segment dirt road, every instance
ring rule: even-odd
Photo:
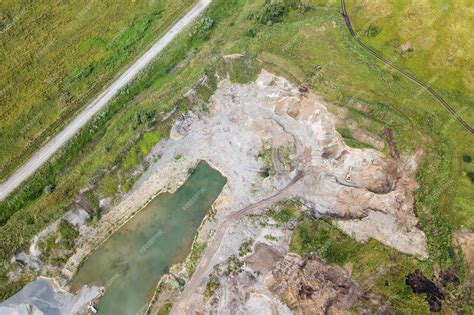
[[[178,301],[172,309],[170,314],[182,315],[187,314],[194,314],[192,307],[192,305],[186,305],[191,299],[193,293],[197,290],[203,279],[208,273],[209,269],[213,267],[212,260],[215,253],[218,249],[224,237],[230,226],[239,220],[244,216],[257,209],[267,207],[277,202],[290,197],[291,189],[294,185],[296,183],[304,177],[305,173],[299,171],[297,174],[287,186],[272,196],[250,205],[238,211],[227,216],[219,225],[215,235],[204,253],[193,275],[181,294]]]
[[[161,51],[185,28],[189,25],[209,6],[212,0],[199,0],[197,4],[183,17],[171,27],[171,29],[162,37],[132,65],[116,80],[79,114],[60,132],[32,156],[29,160],[7,179],[4,183],[0,184],[0,201],[4,199],[34,173],[64,145],[96,114],[108,104],[119,91],[132,81]]]
[[[441,95],[425,82],[417,78],[405,70],[399,67],[379,54],[378,52],[366,45],[360,40],[353,28],[353,26],[347,11],[346,7],[345,0],[341,0],[342,15],[352,38],[363,48],[373,56],[385,64],[392,68],[396,70],[410,80],[418,85],[423,89],[429,93],[435,100],[447,110],[451,115],[463,128],[471,133],[474,133],[474,128],[470,125],[458,114],[454,108],[441,97]]]

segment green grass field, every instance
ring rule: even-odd
[[[388,0],[368,2],[361,0],[347,0],[347,7],[356,31],[364,42],[381,53],[390,60],[408,70],[438,90],[449,103],[458,110],[460,115],[474,126],[474,101],[473,97],[474,89],[474,41],[472,35],[474,28],[474,2],[467,0],[432,1],[424,0],[415,1],[401,0]]]
[[[0,71],[0,146],[2,150],[0,157],[0,180],[2,180],[47,139],[67,123],[79,110],[154,41],[195,2],[194,0],[110,1],[36,1],[32,2],[7,0],[0,3]]]
[[[426,264],[457,267],[462,272],[452,240],[452,231],[464,227],[474,230],[474,182],[469,179],[469,172],[474,172],[474,163],[466,161],[465,156],[474,157],[472,138],[439,106],[425,93],[412,83],[378,62],[355,43],[350,36],[340,14],[339,1],[310,1],[311,7],[299,6],[297,1],[292,1],[291,9],[286,8],[282,16],[273,17],[274,21],[262,23],[264,1],[216,0],[205,16],[213,21],[212,26],[203,19],[174,41],[151,67],[123,92],[64,149],[6,201],[0,203],[0,257],[2,262],[8,261],[18,248],[27,248],[30,239],[53,220],[71,208],[74,196],[84,187],[92,187],[89,193],[91,201],[109,197],[118,198],[129,189],[138,177],[134,171],[141,166],[146,167],[143,159],[156,142],[167,137],[173,117],[164,122],[158,122],[170,110],[177,106],[176,115],[190,106],[181,96],[205,74],[210,75],[232,69],[231,78],[239,82],[249,82],[263,68],[285,76],[296,84],[305,84],[326,99],[330,110],[336,113],[340,109],[347,111],[349,120],[357,123],[358,128],[377,134],[386,126],[392,129],[395,142],[402,156],[412,154],[422,146],[426,156],[417,175],[421,187],[416,193],[416,208],[422,227],[428,238],[430,258]],[[0,298],[10,295],[32,276],[26,276],[19,283],[9,283],[0,269]],[[221,55],[244,52],[246,58],[229,68],[222,66]],[[209,87],[199,90],[202,102],[207,100],[216,84],[211,79]],[[353,106],[354,101],[365,105],[367,109],[363,111]],[[184,60],[184,66],[174,71],[168,71]],[[400,278],[405,269],[395,269],[396,277]],[[463,97],[468,98],[470,90],[462,90]],[[387,255],[381,255],[376,261],[389,259]],[[196,54],[189,61],[187,57],[193,50]],[[474,116],[468,107],[466,114]],[[45,187],[56,187],[53,191]],[[384,152],[389,153],[386,144]]]

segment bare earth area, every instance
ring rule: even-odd
[[[202,301],[202,285],[214,266],[225,261],[232,253],[231,244],[238,244],[236,237],[228,237],[242,213],[255,213],[284,198],[297,198],[309,205],[314,215],[328,215],[338,218],[338,224],[341,229],[360,241],[374,238],[403,252],[425,258],[427,254],[424,234],[416,227],[417,220],[413,213],[413,192],[418,186],[413,177],[416,165],[415,158],[395,162],[372,150],[351,149],[344,144],[334,127],[334,118],[327,111],[321,99],[309,93],[302,93],[287,81],[264,71],[253,84],[246,85],[232,84],[226,80],[222,81],[212,99],[209,115],[190,115],[177,122],[169,141],[160,144],[156,151],[162,158],[151,172],[157,175],[171,166],[174,174],[203,158],[229,178],[222,194],[214,205],[216,212],[215,222],[205,223],[202,229],[216,234],[207,240],[208,246],[193,276],[186,285],[184,291],[173,309],[174,314],[192,313]],[[183,157],[180,161],[168,162],[177,154]],[[169,178],[170,171],[163,175],[158,178]]]
[[[213,216],[205,218],[196,241],[208,244],[191,278],[183,264],[174,266],[171,272],[187,280],[183,293],[176,289],[172,295],[173,314],[192,314],[196,311],[217,313],[229,307],[252,313],[281,314],[316,306],[322,310],[343,310],[349,308],[357,294],[357,287],[343,269],[325,266],[315,258],[307,261],[309,270],[318,270],[329,278],[310,279],[307,289],[325,293],[319,295],[294,292],[302,285],[306,270],[300,258],[288,256],[289,230],[276,226],[263,227],[250,222],[248,214],[258,214],[280,201],[292,198],[300,200],[315,217],[326,215],[334,217],[340,229],[360,241],[373,238],[402,252],[423,258],[427,257],[425,236],[417,227],[417,220],[413,212],[413,191],[418,187],[414,177],[417,157],[392,160],[373,150],[348,148],[335,129],[336,119],[327,110],[321,98],[306,91],[302,92],[285,79],[263,71],[254,83],[243,85],[222,80],[210,102],[209,112],[189,113],[178,119],[168,140],[160,142],[153,150],[148,158],[152,165],[119,204],[112,206],[96,225],[80,224],[80,234],[76,242],[77,250],[64,266],[60,283],[65,287],[84,259],[113,232],[158,193],[165,191],[173,192],[187,179],[189,169],[203,159],[229,179],[221,194],[213,206]],[[228,272],[220,278],[220,285],[213,298],[204,298],[205,285],[216,266],[229,264],[229,258],[236,254],[242,241],[247,238],[253,238],[255,246],[243,273]],[[293,280],[285,284],[279,280],[284,274]],[[163,297],[159,297],[152,310],[157,312]],[[285,299],[289,296],[293,299],[291,305]],[[341,282],[348,289],[340,290]],[[276,237],[272,240],[267,238],[269,234]],[[37,256],[34,249],[29,255]]]

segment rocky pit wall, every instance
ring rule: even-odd
[[[375,239],[402,252],[427,258],[425,236],[416,226],[417,220],[413,212],[413,191],[418,188],[414,175],[413,163],[396,162],[373,150],[365,149],[353,149],[346,146],[334,127],[334,118],[329,114],[320,98],[312,94],[301,93],[286,80],[263,71],[254,84],[240,85],[222,81],[212,100],[210,117],[186,117],[184,128],[179,120],[172,132],[170,141],[161,144],[162,164],[177,153],[193,163],[203,158],[223,173],[230,181],[216,204],[218,215],[223,216],[271,195],[286,185],[298,170],[305,173],[304,179],[292,190],[294,196],[311,203],[315,215],[328,215],[336,217],[340,228],[358,240]],[[270,159],[273,176],[262,179],[258,172],[265,166],[257,156],[264,149],[271,150]],[[286,151],[286,162],[281,155],[278,151]]]
[[[215,205],[217,213],[214,222],[206,222],[202,228],[201,241],[210,242],[209,233],[219,228],[223,218],[236,211],[275,194],[288,184],[298,171],[305,176],[291,187],[291,197],[303,200],[310,206],[314,216],[328,215],[336,218],[338,227],[359,241],[373,238],[404,253],[415,255],[422,259],[427,258],[425,235],[416,227],[417,220],[413,212],[413,193],[418,187],[414,177],[416,158],[397,161],[392,160],[373,150],[365,149],[353,149],[346,146],[334,126],[335,119],[326,109],[321,98],[309,93],[302,93],[285,79],[263,71],[254,84],[243,85],[222,81],[211,101],[210,115],[202,117],[187,115],[178,121],[172,131],[170,140],[162,143],[156,152],[161,154],[164,165],[177,153],[192,164],[203,158],[228,178],[228,183]],[[223,264],[228,257],[236,252],[244,229],[233,227],[211,258],[207,265]],[[201,287],[187,304],[194,307],[203,301],[202,296],[204,282],[201,281]],[[268,177],[261,176],[261,169],[269,169],[265,173]],[[282,309],[278,303],[271,308]],[[196,275],[202,278],[207,275]]]
[[[77,251],[68,261],[62,271],[65,278],[71,278],[82,261],[115,230],[124,223],[158,193],[166,191],[173,192],[187,179],[189,169],[195,166],[200,160],[204,160],[228,178],[227,183],[213,207],[216,211],[214,221],[206,220],[201,230],[215,231],[223,217],[275,194],[289,184],[298,172],[305,176],[291,187],[291,196],[306,201],[315,216],[328,215],[335,217],[340,228],[356,239],[361,241],[373,238],[400,251],[423,258],[427,257],[425,236],[416,226],[417,220],[413,212],[413,191],[418,187],[414,177],[415,166],[412,159],[404,163],[394,161],[373,150],[348,148],[335,129],[335,119],[327,110],[321,98],[308,92],[303,93],[284,79],[263,70],[256,82],[247,85],[233,84],[227,80],[221,81],[209,107],[210,114],[185,114],[177,121],[168,140],[162,141],[152,150],[149,160],[156,160],[120,203],[103,216],[97,227],[82,225],[77,242]],[[219,248],[216,262],[225,260],[229,252],[225,250],[227,237]]]

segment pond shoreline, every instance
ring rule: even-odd
[[[96,285],[104,288],[105,292],[99,301],[97,308],[99,312],[103,311],[107,314],[125,310],[133,313],[145,307],[143,303],[148,304],[149,299],[162,275],[168,272],[169,266],[181,260],[188,255],[196,232],[214,202],[218,197],[226,182],[226,178],[204,161],[200,161],[188,178],[173,194],[167,193],[159,194],[133,217],[128,220],[86,259],[73,278],[71,288],[75,290],[85,285]]]

